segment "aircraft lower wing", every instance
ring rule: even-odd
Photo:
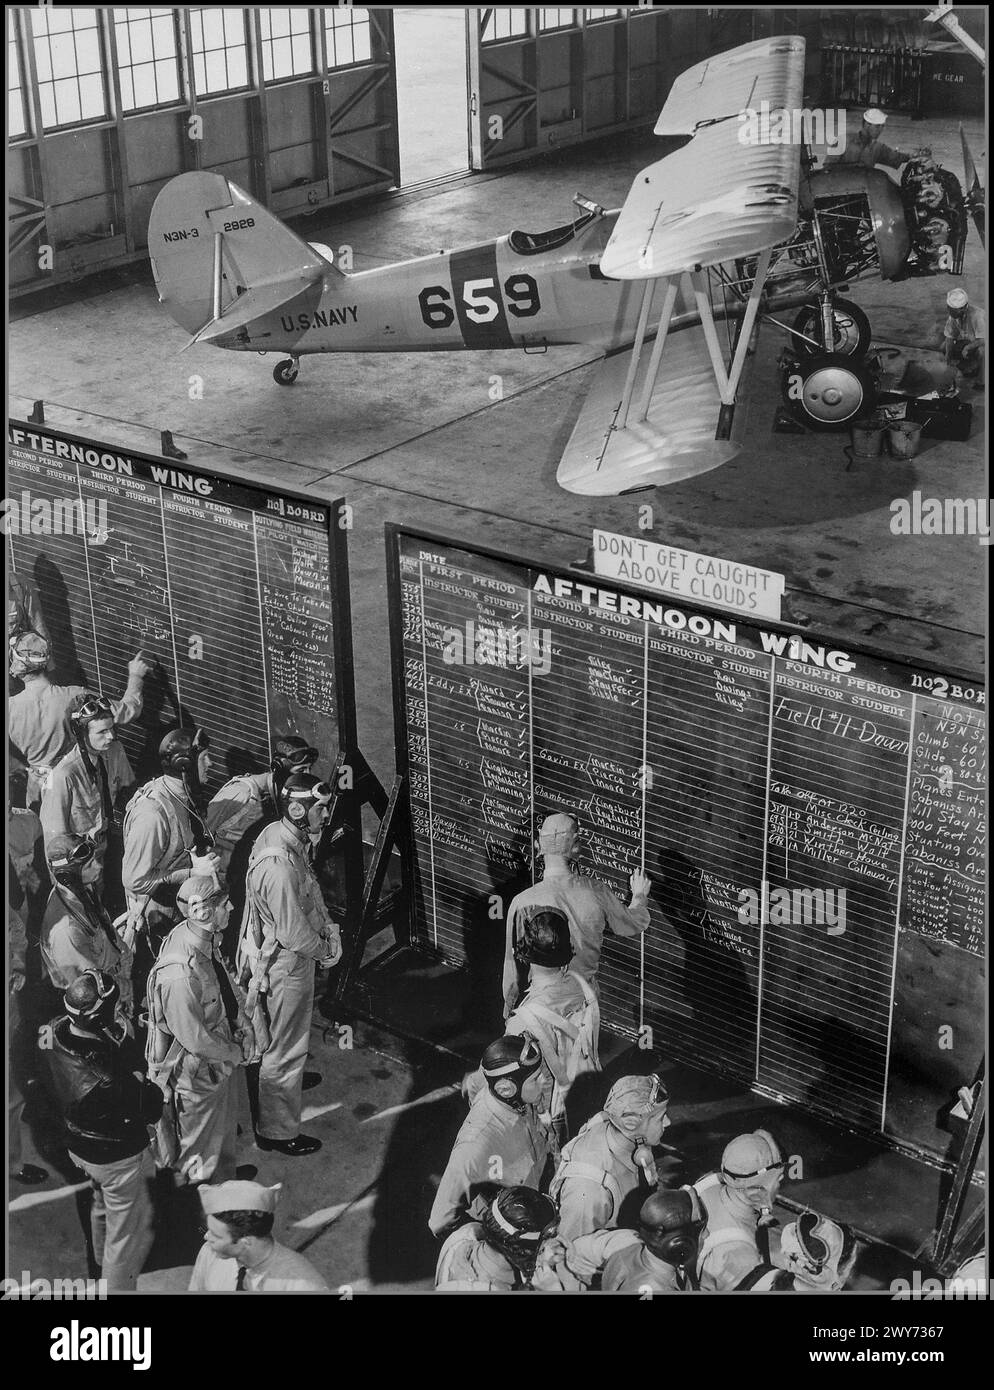
[[[631,364],[631,353],[620,353],[607,358],[600,364],[558,468],[556,481],[568,492],[605,497],[643,488],[663,486],[714,469],[737,455],[740,446],[729,440],[714,439],[721,402],[712,364],[700,325],[675,331],[669,343],[668,366],[657,380],[644,419],[639,404],[631,407],[626,424],[620,420],[626,380]]]

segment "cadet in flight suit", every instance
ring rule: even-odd
[[[116,897],[120,884],[105,884],[103,876],[107,852],[125,806],[135,787],[135,778],[125,751],[116,737],[113,707],[102,696],[78,696],[69,712],[68,721],[75,744],[52,771],[48,787],[43,796],[40,817],[46,842],[59,835],[72,834],[86,838],[93,845],[102,895]]]
[[[632,902],[626,909],[606,884],[573,872],[570,862],[576,855],[578,826],[574,817],[562,812],[545,817],[539,835],[539,848],[545,862],[541,881],[514,897],[508,910],[503,986],[506,1018],[514,1007],[518,995],[517,973],[513,950],[515,940],[521,937],[527,908],[556,908],[567,916],[575,953],[570,969],[595,989],[604,930],[608,928],[618,936],[633,937],[645,931],[651,922],[647,901],[652,881],[638,870],[631,875]]]
[[[490,1044],[483,1055],[480,1069],[486,1083],[477,1093],[456,1138],[429,1217],[429,1227],[434,1235],[443,1240],[469,1216],[469,1209],[482,1188],[495,1182],[505,1186],[523,1186],[538,1190],[550,1152],[549,1136],[535,1108],[548,1079],[541,1051],[532,1037],[506,1036]]]
[[[40,946],[42,959],[52,986],[64,992],[80,974],[90,970],[101,971],[114,979],[118,987],[124,1016],[130,1018],[132,1010],[131,955],[115,928],[96,890],[99,868],[92,843],[81,836],[70,834],[53,836],[47,847],[47,860],[54,882],[41,927]]]
[[[652,1150],[661,1140],[668,1123],[668,1093],[657,1075],[624,1076],[613,1084],[602,1111],[592,1117],[563,1149],[560,1163],[549,1191],[560,1208],[560,1233],[566,1241],[594,1231],[619,1226],[623,1217],[622,1206],[641,1187],[646,1197],[658,1182]]]
[[[708,1291],[733,1290],[762,1260],[758,1236],[760,1224],[772,1223],[772,1209],[784,1174],[785,1162],[777,1141],[765,1129],[735,1137],[723,1151],[720,1172],[707,1174],[693,1184],[707,1213],[707,1223],[700,1245],[697,1270],[701,1289]]]
[[[259,993],[266,995],[270,1041],[260,1066],[257,1142],[260,1148],[280,1151],[290,1156],[302,1156],[321,1148],[321,1140],[300,1133],[302,1094],[314,997],[316,964],[329,967],[339,960],[342,950],[338,925],[330,918],[308,850],[318,842],[331,814],[332,788],[309,774],[296,774],[288,778],[278,796],[281,819],[263,830],[253,847],[246,883],[246,903],[238,956],[241,979],[249,985],[249,1014]]]
[[[134,927],[146,927],[154,954],[162,937],[176,922],[176,891],[191,874],[218,874],[220,862],[217,855],[205,848],[203,854],[197,850],[198,838],[206,848],[211,839],[199,806],[200,786],[209,769],[209,739],[202,729],[181,728],[168,733],[160,742],[159,751],[163,775],[143,785],[128,803],[124,823],[123,883],[128,897],[129,916]]]
[[[68,752],[73,743],[65,720],[75,700],[90,693],[81,685],[54,685],[46,674],[51,662],[51,648],[48,641],[34,632],[22,634],[11,643],[10,673],[23,681],[24,688],[10,697],[8,708],[8,729],[12,755],[29,769],[27,806],[36,810],[55,764]],[[142,682],[151,667],[140,652],[128,664],[129,675],[126,690],[120,700],[110,702],[115,721],[122,725],[135,719],[142,710]]]
[[[212,797],[207,809],[207,822],[215,840],[215,849],[220,858],[222,873],[227,874],[232,857],[246,833],[264,821],[271,823],[280,817],[277,801],[279,792],[288,777],[295,773],[309,773],[318,758],[318,751],[296,735],[276,738],[270,772],[234,776]]]
[[[237,1110],[236,1071],[253,1053],[254,1039],[231,982],[217,953],[217,943],[227,923],[228,898],[212,876],[190,877],[178,891],[177,904],[187,917],[167,937],[148,977],[147,997],[149,1020],[147,1051],[150,1077],[175,1104],[164,1111],[159,1134],[160,1158],[169,1161],[181,1183],[224,1181],[235,1175]]]

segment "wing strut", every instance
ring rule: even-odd
[[[730,367],[726,369],[715,325],[711,303],[699,271],[691,272],[690,276],[705,338],[721,400],[723,406],[734,406],[735,396],[744,366],[749,344],[759,307],[772,255],[772,247],[760,253],[753,281],[745,307],[733,357]]]

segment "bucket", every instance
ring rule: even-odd
[[[883,445],[884,426],[873,418],[855,421],[851,428],[853,458],[876,458],[881,454]]]
[[[857,459],[862,460],[878,458],[882,452],[885,426],[873,417],[854,421],[851,427],[851,444],[843,449],[847,457],[846,471],[850,470]]]
[[[888,430],[888,443],[891,456],[896,459],[910,459],[916,456],[919,448],[922,425],[914,421],[906,420],[893,423]]]

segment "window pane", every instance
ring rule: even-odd
[[[206,92],[216,92],[225,90],[227,86],[227,73],[224,60],[223,50],[210,51],[205,55],[206,63]]]
[[[295,34],[293,41],[293,55],[294,73],[299,74],[311,71],[313,67],[313,59],[309,34]]]
[[[233,52],[229,51],[228,60],[228,82],[229,90],[247,85],[248,80],[247,59],[244,49]]]
[[[266,11],[261,11],[270,17],[272,37],[279,37],[290,36],[290,15],[288,11],[280,9],[273,9]]]
[[[152,24],[154,52],[157,57],[171,55],[175,50],[175,33],[174,24],[171,16],[163,16],[153,19]]]
[[[120,70],[120,80],[122,109],[126,111],[131,110],[138,104],[135,99],[134,88],[131,70],[127,68]]]
[[[97,118],[104,114],[103,89],[102,80],[99,74],[83,75],[79,81],[83,120]]]
[[[38,82],[46,128],[103,117],[107,110],[103,73],[102,52],[97,25],[97,11],[89,8],[57,9],[45,5],[32,11],[32,26]]]
[[[50,46],[53,74],[55,78],[61,78],[75,76],[77,70],[75,52],[74,37],[71,33],[57,36],[50,40]]]
[[[156,87],[156,98],[159,103],[175,102],[179,97],[179,88],[177,66],[174,60],[163,60],[155,63]]]
[[[146,20],[141,20],[133,23],[131,27],[132,31],[132,53],[133,61],[137,63],[152,60],[153,52],[150,23]]]
[[[40,87],[40,97],[43,127],[48,128],[56,125],[54,90],[50,83]]]
[[[222,48],[224,44],[224,34],[222,14],[218,9],[204,9],[199,12],[203,28],[203,44],[206,49]]]
[[[77,82],[75,78],[59,80],[54,83],[56,110],[59,125],[77,122],[81,119],[81,112]]]

